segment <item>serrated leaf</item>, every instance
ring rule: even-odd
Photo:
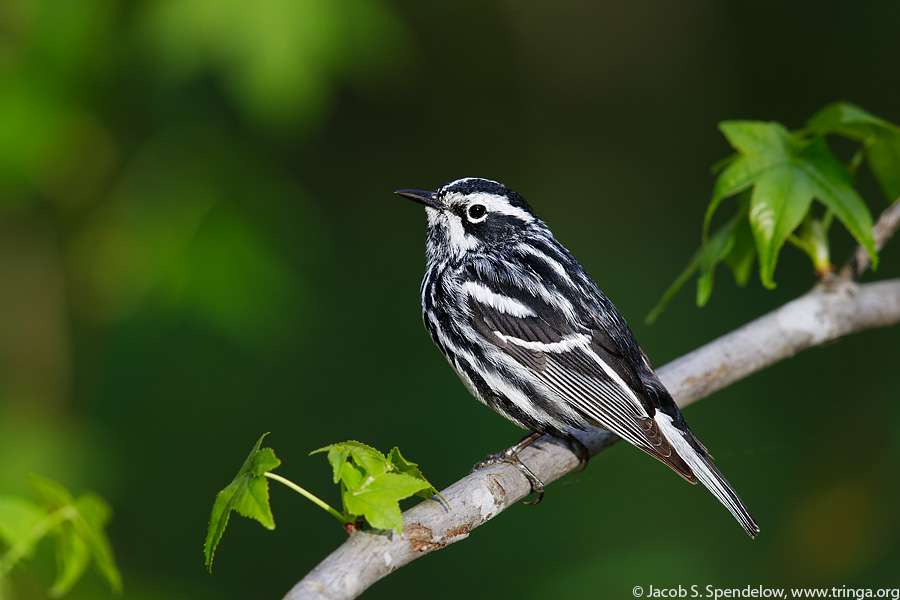
[[[872,220],[871,215],[864,201],[852,187],[852,178],[847,170],[833,154],[821,136],[812,141],[802,150],[801,155],[804,160],[800,166],[810,180],[814,196],[834,213],[835,217],[840,220],[861,246],[867,249],[872,261],[873,269],[877,268],[878,258],[874,245]]]
[[[395,446],[388,455],[388,459],[390,463],[394,468],[396,472],[411,476],[428,484],[428,487],[415,494],[426,499],[439,494],[436,488],[430,484],[419,469],[417,463],[410,462],[404,458],[400,452],[399,448]]]
[[[319,448],[310,454],[327,452],[329,462],[332,466],[334,479],[341,482],[344,517],[351,522],[361,515],[375,528],[400,530],[403,524],[398,501],[417,493],[427,498],[438,492],[425,478],[416,464],[406,460],[396,447],[386,456],[376,449],[356,441],[347,441]]]
[[[281,464],[271,448],[259,448],[267,433],[258,440],[232,482],[224,489],[217,494],[211,514],[204,549],[207,568],[211,570],[214,553],[227,525],[232,510],[236,510],[239,514],[256,520],[269,530],[274,529],[275,525],[269,502],[268,483],[265,473],[273,470]]]
[[[280,464],[271,448],[264,448],[259,450],[254,458],[251,470],[244,478],[245,485],[236,496],[234,504],[234,509],[243,516],[255,519],[267,528],[271,530],[275,528],[274,519],[269,505],[268,480],[264,477],[264,473],[272,470]]]
[[[348,459],[352,458],[368,475],[375,475],[387,472],[390,466],[387,459],[381,452],[374,448],[356,441],[348,441],[330,445],[313,451],[310,455],[327,451],[329,462],[332,466],[334,473],[333,477],[335,483],[342,478],[343,471],[348,463]]]
[[[327,455],[327,459],[331,465],[333,470],[333,482],[336,483],[342,479],[342,474],[345,468],[349,465],[350,449],[349,447],[342,447],[344,448],[329,450]]]
[[[890,203],[900,197],[900,128],[850,103],[839,102],[828,105],[814,115],[807,124],[810,129],[822,134],[836,134],[865,143],[867,147],[866,155],[871,170]]]
[[[348,490],[344,495],[344,504],[347,511],[352,514],[364,516],[371,526],[378,529],[393,529],[401,533],[403,524],[402,517],[398,502],[430,486],[428,482],[403,473],[383,473],[376,476],[367,478],[360,487],[354,490]]]
[[[381,452],[367,445],[356,442],[350,449],[350,453],[353,460],[363,468],[368,475],[376,475],[384,473],[388,471],[390,467],[388,460]]]
[[[703,240],[706,241],[713,215],[724,199],[749,189],[763,173],[770,169],[790,163],[793,152],[793,144],[790,132],[780,124],[754,121],[724,121],[719,124],[719,128],[731,144],[739,153],[720,174],[715,183],[713,194],[704,219]]]

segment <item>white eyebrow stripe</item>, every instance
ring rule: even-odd
[[[468,206],[475,204],[481,204],[485,206],[489,213],[496,213],[514,217],[526,223],[530,223],[535,221],[535,217],[525,210],[510,204],[508,199],[499,195],[484,192],[480,192],[469,194],[462,194],[458,192],[451,192],[445,200],[448,205],[452,205],[463,202]]]
[[[537,317],[536,313],[529,307],[515,299],[495,292],[483,284],[470,280],[466,280],[462,285],[463,290],[472,298],[479,303],[489,306],[503,313],[516,317]]]
[[[508,199],[497,195],[484,193],[476,193],[468,196],[469,204],[476,203],[480,203],[484,204],[488,211],[515,217],[524,222],[531,223],[536,219],[530,213],[509,203]]]

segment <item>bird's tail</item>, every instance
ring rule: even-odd
[[[733,515],[752,539],[759,533],[759,528],[747,507],[729,483],[713,463],[706,452],[695,448],[688,440],[686,436],[694,436],[689,432],[683,432],[674,423],[673,419],[661,411],[657,411],[655,418],[663,435],[669,442],[675,451],[690,468],[697,480],[701,482]]]

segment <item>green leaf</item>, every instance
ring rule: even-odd
[[[873,222],[867,206],[852,186],[852,178],[845,168],[830,150],[822,137],[818,137],[813,140],[801,151],[800,155],[804,160],[799,165],[809,179],[814,196],[834,213],[835,217],[840,220],[861,246],[866,248],[871,258],[873,269],[877,268],[878,258],[873,239]]]
[[[62,526],[55,530],[56,546],[57,575],[49,594],[54,597],[60,597],[70,590],[84,573],[90,562],[91,554],[87,545],[80,537],[72,526]]]
[[[335,483],[341,479],[345,468],[351,458],[363,469],[366,474],[375,475],[386,472],[390,467],[388,460],[381,452],[374,448],[356,441],[348,441],[334,444],[312,451],[310,455],[327,451],[328,460],[332,467],[334,472],[333,478]]]
[[[13,546],[28,539],[30,533],[38,523],[47,517],[47,511],[35,502],[27,499],[9,496],[0,497],[0,539],[6,546]]]
[[[109,505],[98,495],[88,492],[76,499],[75,507],[82,518],[73,522],[81,537],[86,543],[91,552],[95,565],[114,590],[121,590],[121,577],[115,562],[111,545],[105,531],[105,527],[111,519],[112,511]]]
[[[210,571],[215,550],[226,528],[231,511],[235,510],[245,517],[255,519],[268,529],[274,529],[275,525],[269,502],[268,483],[265,473],[276,468],[280,463],[271,448],[259,448],[266,434],[262,435],[256,443],[238,473],[229,485],[218,493],[212,510],[204,550],[206,565]]]
[[[751,196],[749,218],[759,257],[760,277],[764,286],[771,289],[775,287],[774,274],[779,252],[787,238],[800,224],[808,211],[813,198],[814,189],[808,177],[794,165],[774,166],[758,176]]]
[[[787,238],[802,221],[813,199],[812,187],[805,174],[798,170],[797,142],[787,129],[778,123],[743,121],[727,121],[720,124],[721,131],[741,156],[727,167],[718,177],[704,226],[704,232],[708,229],[712,214],[724,198],[753,186],[750,202],[749,217],[760,260],[760,277],[765,287],[774,288],[773,274],[779,251]]]
[[[417,495],[426,499],[440,493],[427,480],[419,469],[418,464],[406,460],[401,454],[399,448],[395,446],[388,455],[388,460],[397,472],[407,475],[428,483],[428,487],[418,492]]]
[[[325,452],[332,467],[334,480],[342,483],[342,499],[345,516],[350,522],[363,515],[373,528],[402,530],[402,522],[399,500],[415,494],[428,498],[437,493],[436,489],[426,480],[416,464],[405,459],[396,447],[386,456],[376,449],[356,441],[349,441],[330,445],[316,450],[310,454]]]
[[[339,449],[335,448],[334,450],[328,449],[327,459],[331,465],[333,470],[333,482],[337,483],[341,480],[344,469],[349,465],[348,460],[350,456],[350,447],[344,447]],[[312,454],[326,450],[324,448],[310,453]]]
[[[369,476],[367,472],[362,467],[357,464],[348,462],[344,469],[342,470],[341,481],[344,487],[343,489],[355,489],[362,485],[365,478]]]
[[[731,250],[723,261],[732,269],[736,284],[742,287],[748,282],[751,274],[754,260],[756,256],[756,248],[749,222],[746,218],[740,218],[734,227],[734,242]]]
[[[739,158],[739,154],[732,154],[714,163],[710,169],[710,172],[714,175],[721,173],[723,170]]]
[[[725,121],[719,124],[719,128],[734,148],[740,152],[720,174],[715,183],[713,195],[704,220],[703,239],[706,240],[713,215],[722,201],[726,198],[737,194],[750,188],[763,173],[772,168],[789,163],[792,150],[792,142],[790,134],[781,124],[751,121]]]
[[[698,306],[702,307],[707,303],[712,291],[714,269],[730,252],[734,244],[734,229],[735,219],[732,220],[716,232],[701,249],[699,256],[699,263],[698,267],[700,272],[698,279],[697,296],[696,301]]]
[[[56,554],[59,571],[50,594],[56,597],[67,592],[83,574],[91,560],[101,575],[115,592],[120,592],[122,588],[121,574],[116,565],[111,545],[104,530],[111,517],[112,512],[108,504],[96,494],[87,491],[76,499],[60,483],[32,474],[29,478],[30,485],[43,502],[48,513],[46,518],[31,530],[44,528],[42,534],[51,531],[56,539]]]
[[[821,134],[808,139],[792,134],[778,123],[738,122],[724,122],[720,128],[741,155],[719,176],[707,216],[705,228],[709,223],[713,212],[723,198],[752,185],[749,219],[758,254],[761,281],[768,288],[774,287],[774,273],[779,253],[785,241],[803,221],[814,198],[822,202],[847,228],[860,244],[867,248],[875,265],[874,246],[871,236],[871,218],[863,201],[853,189],[850,173],[831,152]],[[835,106],[810,121],[813,130],[822,131],[838,128],[848,129],[858,135],[870,135],[873,127],[883,132],[888,124],[849,105]],[[741,260],[733,263],[744,270],[751,261],[751,251],[741,247]],[[739,282],[743,276],[739,269],[735,273]]]
[[[741,154],[745,156],[768,158],[776,162],[781,162],[783,158],[791,153],[792,147],[791,134],[784,126],[776,122],[750,121],[724,121],[719,124],[719,128],[733,147]]]
[[[48,519],[48,512],[41,506],[31,500],[15,497],[0,497],[0,539],[9,549],[6,553],[0,556],[0,578],[11,570],[19,560],[30,557],[33,553],[37,544],[43,536],[42,524]]]
[[[898,129],[888,122],[873,115],[858,106],[845,102],[835,102],[822,108],[807,121],[807,127],[820,134],[836,133],[855,140],[864,142],[880,135],[884,129]]]
[[[112,512],[108,504],[101,498],[95,494],[88,492],[77,498],[72,506],[75,514],[57,532],[57,561],[60,569],[50,594],[58,597],[68,591],[84,572],[91,558],[98,570],[114,591],[121,591],[122,585],[121,576],[115,562],[111,545],[105,533],[105,528],[111,517]]]
[[[389,470],[390,465],[385,456],[379,451],[367,445],[356,442],[345,442],[345,444],[350,444],[350,457],[365,470],[367,474],[374,475],[384,473]]]
[[[363,515],[371,526],[378,529],[393,529],[401,533],[403,524],[399,501],[431,486],[427,481],[402,473],[383,473],[376,476],[369,476],[358,488],[346,491],[343,498],[346,511],[356,515]]]
[[[888,201],[892,202],[900,198],[900,132],[892,131],[879,136],[876,142],[871,144],[867,153],[867,158],[869,165]]]
[[[807,123],[808,128],[821,134],[838,134],[864,143],[867,148],[867,160],[872,171],[889,202],[896,200],[900,195],[900,127],[883,120],[852,104],[844,102],[839,102],[828,105],[815,114]]]

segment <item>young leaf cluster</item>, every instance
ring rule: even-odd
[[[414,495],[429,498],[439,492],[424,478],[416,463],[408,462],[395,446],[387,456],[373,448],[354,440],[327,446],[311,453],[327,452],[327,458],[333,469],[333,481],[340,484],[344,516],[351,524],[362,516],[374,528],[402,531],[402,519],[398,501]]]
[[[85,492],[76,498],[59,483],[33,474],[28,481],[38,500],[0,495],[0,542],[8,548],[0,557],[0,578],[6,576],[19,562],[32,556],[39,542],[46,537],[54,539],[58,573],[50,591],[51,596],[58,597],[69,591],[92,563],[115,592],[120,592],[122,588],[121,576],[115,562],[110,543],[104,529],[111,517],[111,509],[103,499],[91,492]]]
[[[768,289],[775,288],[774,274],[780,252],[787,241],[808,255],[817,274],[824,275],[832,270],[828,233],[833,221],[838,220],[869,254],[875,269],[878,259],[873,240],[871,213],[854,186],[854,177],[860,164],[865,161],[889,202],[900,197],[900,128],[848,103],[835,103],[825,107],[808,120],[805,128],[793,131],[776,122],[744,121],[724,121],[718,126],[736,153],[715,165],[714,170],[719,172],[705,217],[700,248],[648,317],[652,323],[671,298],[694,274],[698,274],[697,304],[703,307],[711,295],[714,270],[722,262],[731,269],[738,285],[745,286],[757,261],[761,283]],[[834,155],[827,143],[827,135],[847,138],[861,144],[858,150],[846,164]],[[720,206],[728,199],[734,199],[735,214],[716,230],[711,231],[711,223]],[[823,207],[817,211],[813,207],[814,199]]]
[[[274,529],[275,525],[269,502],[268,479],[279,481],[305,497],[337,519],[351,533],[363,517],[373,528],[402,531],[402,517],[398,502],[414,494],[427,498],[439,493],[424,477],[416,464],[405,459],[396,447],[386,456],[377,450],[360,442],[350,441],[329,445],[310,454],[325,452],[333,471],[333,482],[340,485],[343,512],[338,511],[308,491],[271,471],[281,464],[271,448],[260,448],[266,433],[256,443],[232,482],[217,495],[211,514],[204,550],[207,568],[211,570],[213,557],[233,510],[246,517],[254,519],[269,529]]]

